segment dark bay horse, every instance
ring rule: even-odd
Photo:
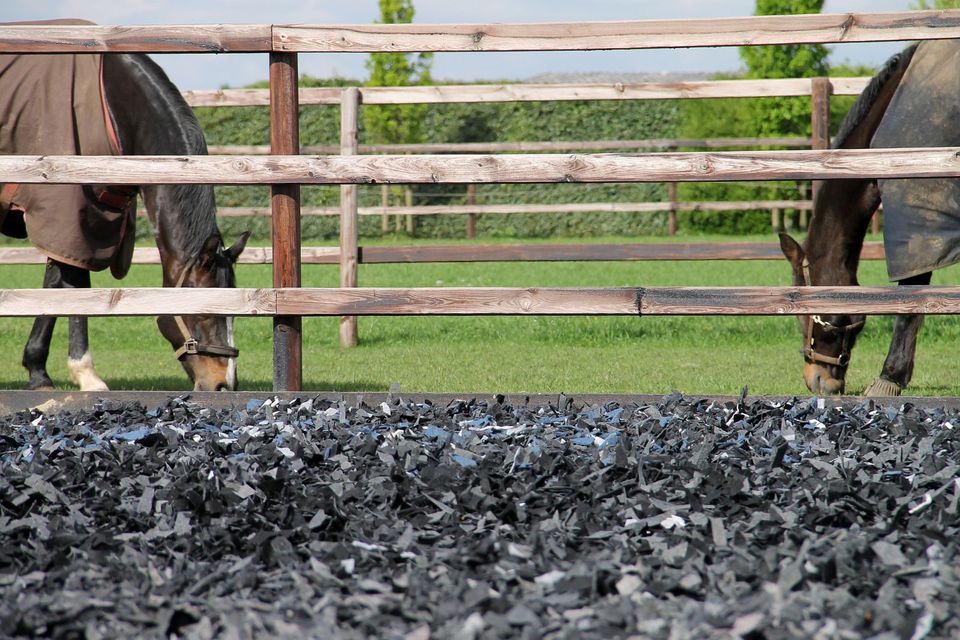
[[[960,261],[960,180],[952,179],[837,179],[824,181],[817,194],[808,234],[802,245],[783,233],[780,237],[782,251],[791,263],[795,285],[857,285],[857,267],[869,220],[882,201],[884,209],[884,241],[889,279],[905,285],[929,285],[932,271]],[[923,41],[892,57],[853,104],[831,145],[835,148],[939,147],[960,145],[960,40]],[[804,379],[810,391],[820,394],[842,393],[852,350],[866,316],[816,315],[799,317],[803,333]],[[879,377],[863,392],[869,396],[896,396],[909,384],[913,372],[917,338],[924,317],[920,315],[897,315],[890,346]]]
[[[45,241],[60,231],[43,227],[45,221],[4,200],[3,232],[25,237],[33,226],[42,240],[31,239],[48,257],[43,287],[90,287],[90,270],[110,267],[117,278],[125,275],[132,249],[132,218],[138,192],[144,203],[160,253],[164,287],[235,287],[234,264],[245,245],[248,232],[230,247],[225,247],[217,223],[213,188],[208,185],[171,184],[100,188],[83,187],[83,201],[68,215],[81,217],[83,234],[92,234],[97,223],[88,222],[98,213],[107,212],[126,225],[127,240],[115,243],[127,245],[126,265],[117,265],[117,255],[90,268],[89,263],[51,254]],[[113,132],[115,152],[125,155],[206,155],[206,142],[194,113],[159,66],[144,54],[106,54],[96,57],[100,64],[103,117]],[[159,316],[157,322],[162,335],[169,341],[196,390],[229,390],[237,388],[236,357],[231,318],[216,316]],[[29,389],[54,387],[45,367],[56,317],[38,317],[23,353],[23,363],[29,374]],[[84,390],[107,389],[95,371],[89,354],[86,317],[70,317],[69,375]],[[38,185],[30,198],[42,210],[48,193],[63,185]],[[75,55],[45,55],[57,67],[74,64]],[[50,95],[37,97],[38,103],[51,100]],[[42,138],[48,129],[38,128],[36,135]],[[6,119],[0,125],[16,129]],[[35,134],[19,131],[21,138]],[[6,150],[15,153],[33,153],[29,151]]]

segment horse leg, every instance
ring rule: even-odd
[[[876,378],[864,392],[864,396],[898,396],[911,380],[915,362],[916,345],[918,334],[925,316],[918,314],[896,316],[891,343],[880,376]],[[900,285],[928,285],[931,281],[931,273],[925,273],[900,281]]]
[[[46,363],[53,331],[57,317],[39,317],[35,320],[23,353],[22,364],[27,370],[29,378],[27,388],[31,390],[52,390],[54,385],[46,369]]]
[[[54,385],[46,369],[46,364],[53,332],[57,317],[39,317],[35,319],[23,353],[22,364],[28,371],[28,390],[52,390]],[[48,259],[44,275],[43,288],[57,288],[62,286],[60,270],[53,261]]]
[[[28,388],[33,390],[52,389],[54,385],[46,369],[46,365],[56,317],[42,317],[36,319],[24,350],[22,364],[27,369],[29,377]],[[68,369],[71,380],[85,391],[107,390],[107,386],[94,371],[88,347],[87,323],[86,318],[71,317],[69,335],[70,342],[68,362]],[[43,288],[90,288],[90,276],[88,271],[52,260],[48,260],[43,283]]]
[[[79,387],[81,391],[105,391],[110,389],[95,371],[92,356],[89,351],[88,318],[84,316],[70,316],[69,321],[68,374],[71,381]],[[90,272],[84,269],[60,263],[59,267],[62,278],[62,286],[72,288],[90,288],[91,284]]]
[[[71,381],[78,385],[81,391],[106,391],[110,389],[95,371],[92,356],[89,351],[88,320],[86,316],[70,316],[69,321],[69,335],[68,370]],[[89,272],[85,272],[89,281]]]

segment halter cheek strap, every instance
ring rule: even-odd
[[[801,353],[806,360],[844,367],[849,364],[852,350],[852,339],[865,324],[864,320],[843,326],[838,326],[823,320],[820,315],[811,315],[806,318],[806,324],[804,334],[804,342]],[[826,331],[832,333],[842,333],[840,356],[828,356],[818,352],[813,334],[813,328],[815,324],[820,326]],[[804,286],[810,286],[810,264],[805,256],[802,263]]]
[[[179,361],[189,355],[199,355],[232,358],[238,357],[239,350],[231,346],[212,345],[200,342],[193,337],[181,315],[172,316],[183,338],[183,345],[175,350],[175,356]],[[191,269],[195,262],[195,257],[185,265],[175,286],[176,288],[180,288],[185,280],[187,272]]]
[[[804,357],[812,362],[819,362],[844,367],[849,365],[852,348],[852,338],[866,324],[863,320],[844,326],[837,326],[821,319],[820,315],[812,315],[807,319],[804,342],[801,352]],[[826,331],[834,333],[842,333],[840,355],[835,357],[825,355],[816,351],[816,344],[813,335],[813,324],[821,325]]]

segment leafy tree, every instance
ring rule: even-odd
[[[697,139],[716,137],[769,137],[810,136],[810,98],[779,98],[707,100],[685,100],[681,102],[683,137]],[[759,79],[824,76],[828,74],[827,49],[821,45],[786,45],[782,46],[741,47],[740,56],[747,68],[740,77]],[[761,184],[741,183],[706,184],[700,183],[686,183],[679,185],[680,200],[740,200],[794,198],[799,196],[796,183],[766,182]],[[769,213],[764,210],[733,215],[725,212],[694,212],[680,216],[680,225],[698,227],[706,231],[745,233],[769,230]],[[756,0],[755,15],[782,15],[820,13],[825,0]]]
[[[424,105],[387,105],[363,108],[363,115],[367,142],[374,144],[409,143],[422,142]],[[385,53],[373,53],[365,64],[369,74],[366,86],[402,86],[431,84],[430,67],[433,54]],[[412,22],[415,12],[412,0],[379,0],[380,14],[379,24],[399,24]]]
[[[791,78],[824,76],[828,74],[827,49],[822,44],[751,47],[740,47],[740,56],[747,66],[747,78]],[[785,99],[777,98],[755,101],[750,108],[755,126],[754,135],[765,136],[808,135],[810,131],[810,104],[808,99],[802,98]],[[756,0],[756,15],[779,15],[820,13],[825,0]]]

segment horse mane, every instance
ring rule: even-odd
[[[863,123],[881,92],[888,81],[904,71],[912,59],[918,45],[914,44],[889,58],[882,69],[871,79],[867,86],[858,97],[840,125],[839,129],[833,140],[831,148],[841,148],[857,128]]]
[[[155,61],[145,54],[130,54],[124,57],[125,64],[133,67],[135,73],[148,80],[140,84],[144,89],[145,97],[153,108],[166,116],[167,126],[160,131],[155,122],[147,130],[140,129],[135,153],[169,155],[206,155],[208,151],[203,131],[193,109],[189,106],[179,90]],[[216,207],[213,186],[207,185],[177,183],[166,185],[156,185],[158,189],[166,189],[166,198],[174,204],[173,210],[179,211],[181,215],[169,215],[163,218],[178,247],[187,255],[198,255],[208,238],[219,231],[216,221]]]

